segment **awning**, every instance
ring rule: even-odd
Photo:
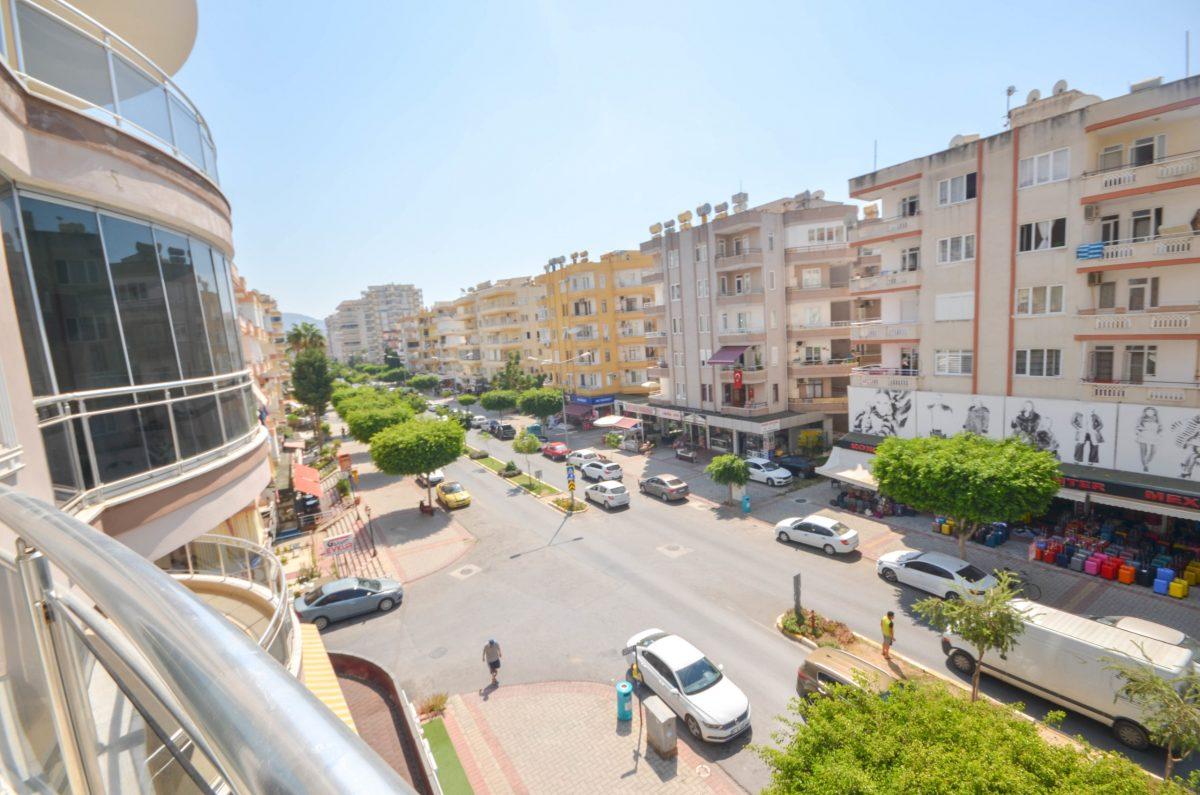
[[[599,418],[593,422],[593,426],[597,428],[616,428],[626,430],[631,430],[640,426],[640,420],[615,414]]]
[[[816,469],[817,473],[830,478],[841,481],[853,486],[874,491],[878,489],[877,483],[869,468],[873,460],[873,455],[867,453],[835,447],[826,463]]]
[[[319,472],[315,468],[300,464],[293,464],[293,489],[320,498],[323,492],[321,488]]]
[[[725,346],[721,348],[707,360],[706,364],[710,365],[725,364],[735,364],[749,346]]]
[[[590,416],[593,412],[593,407],[585,404],[571,403],[565,407],[566,414],[576,417],[585,417]]]

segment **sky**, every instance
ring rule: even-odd
[[[1184,30],[1191,29],[1193,74],[1200,70],[1200,1],[1159,0],[1147,14],[1112,2],[925,3],[921,2],[563,2],[512,0],[485,4],[350,0],[336,5],[305,0],[199,0],[199,39],[176,81],[201,109],[215,137],[223,189],[233,204],[235,261],[252,286],[276,296],[283,310],[323,317],[370,284],[407,281],[423,289],[426,302],[458,297],[460,289],[490,279],[539,273],[549,258],[585,249],[593,254],[640,245],[652,224],[745,190],[752,205],[821,188],[831,200],[847,199],[847,179],[871,171],[876,140],[880,167],[944,149],[955,133],[993,134],[1003,128],[1006,86],[1015,85],[1014,106],[1034,87],[1047,95],[1056,80],[1109,99],[1143,78],[1179,79],[1185,75]]]

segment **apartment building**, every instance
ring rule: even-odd
[[[1008,130],[985,137],[956,135],[947,149],[854,178],[849,183],[852,196],[876,205],[851,232],[851,242],[872,265],[849,285],[856,309],[852,328],[864,362],[851,374],[850,429],[867,437],[951,434],[966,429],[998,437],[1017,435],[1055,454],[1064,464],[1064,496],[1200,520],[1196,500],[1200,445],[1200,126],[1200,76],[1172,82],[1146,81],[1107,101],[1057,83],[1044,97],[1035,91],[1009,114]]]
[[[732,197],[732,204],[704,205],[650,229],[652,238],[641,245],[641,252],[652,257],[663,289],[661,359],[649,374],[659,378],[660,388],[644,406],[626,402],[625,410],[683,425],[687,437],[694,445],[738,453],[795,449],[799,444],[845,428],[848,380],[853,360],[849,284],[857,258],[847,244],[848,227],[857,213],[852,206],[825,200],[819,191],[750,208],[744,192]]]
[[[381,364],[384,356],[383,338],[378,315],[366,298],[344,300],[338,304],[333,314],[324,319],[328,337],[327,341],[331,358],[340,362],[360,361]]]
[[[411,284],[388,283],[388,284],[368,286],[361,296],[377,314],[379,326],[382,334],[386,334],[397,326],[402,318],[420,309],[423,301],[422,290]]]
[[[548,384],[561,388],[571,396],[568,411],[582,416],[610,414],[620,397],[645,395],[658,388],[647,383],[662,354],[662,278],[651,256],[638,251],[618,250],[601,255],[598,260],[590,260],[587,251],[573,253],[569,264],[565,257],[551,260],[536,281],[543,294],[535,333],[548,357],[538,357]]]
[[[286,423],[284,400],[290,378],[286,349],[286,341],[282,315],[274,298],[264,293],[249,288],[244,277],[239,274],[236,267],[230,267],[237,310],[237,319],[243,358],[255,380],[251,386],[263,413],[263,424],[270,435],[272,458],[277,458],[280,452],[278,427]]]

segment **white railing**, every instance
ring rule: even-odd
[[[764,326],[746,326],[729,329],[721,329],[718,333],[719,336],[732,336],[758,334],[764,333]]]
[[[891,216],[887,218],[863,219],[858,226],[850,230],[850,239],[852,243],[912,230],[920,228],[920,213],[915,214]]]
[[[1197,312],[1141,312],[1116,315],[1096,315],[1093,322],[1095,330],[1127,330],[1141,332],[1149,331],[1189,329],[1192,321]]]
[[[1189,177],[1200,172],[1200,153],[1189,152],[1138,166],[1130,166],[1085,174],[1083,193],[1087,196],[1094,193],[1153,185]]]
[[[874,320],[856,322],[851,325],[851,338],[857,340],[913,339],[919,336],[918,323],[914,321],[888,322]]]
[[[851,292],[862,291],[880,290],[890,288],[915,286],[920,284],[921,274],[919,269],[913,270],[881,273],[876,275],[852,278],[849,285]]]

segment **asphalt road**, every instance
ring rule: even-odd
[[[699,647],[747,693],[752,706],[752,731],[725,746],[692,745],[704,757],[720,763],[743,787],[756,792],[768,782],[768,770],[747,745],[769,743],[795,687],[795,673],[804,651],[773,629],[776,617],[791,605],[793,574],[802,574],[804,604],[873,637],[885,610],[897,610],[897,652],[948,673],[937,634],[917,622],[910,608],[921,595],[877,578],[873,562],[857,555],[829,559],[818,551],[782,545],[758,522],[722,517],[701,502],[667,504],[633,493],[631,507],[610,514],[597,507],[569,519],[465,458],[446,468],[447,476],[463,483],[475,499],[455,516],[480,542],[465,559],[446,570],[409,585],[403,607],[390,614],[335,625],[323,634],[330,650],[362,654],[391,669],[414,699],[433,693],[478,690],[488,682],[480,651],[490,637],[500,642],[504,655],[501,684],[564,680],[617,681],[627,670],[620,651],[630,636],[650,626],[678,633]],[[985,677],[985,689],[998,699],[1025,702],[1028,713],[1041,717],[1052,705]],[[1120,748],[1104,726],[1071,715],[1063,728],[1105,748]],[[566,482],[562,465],[540,459],[545,479],[558,486]],[[1130,754],[1152,771],[1161,769],[1160,753]]]

